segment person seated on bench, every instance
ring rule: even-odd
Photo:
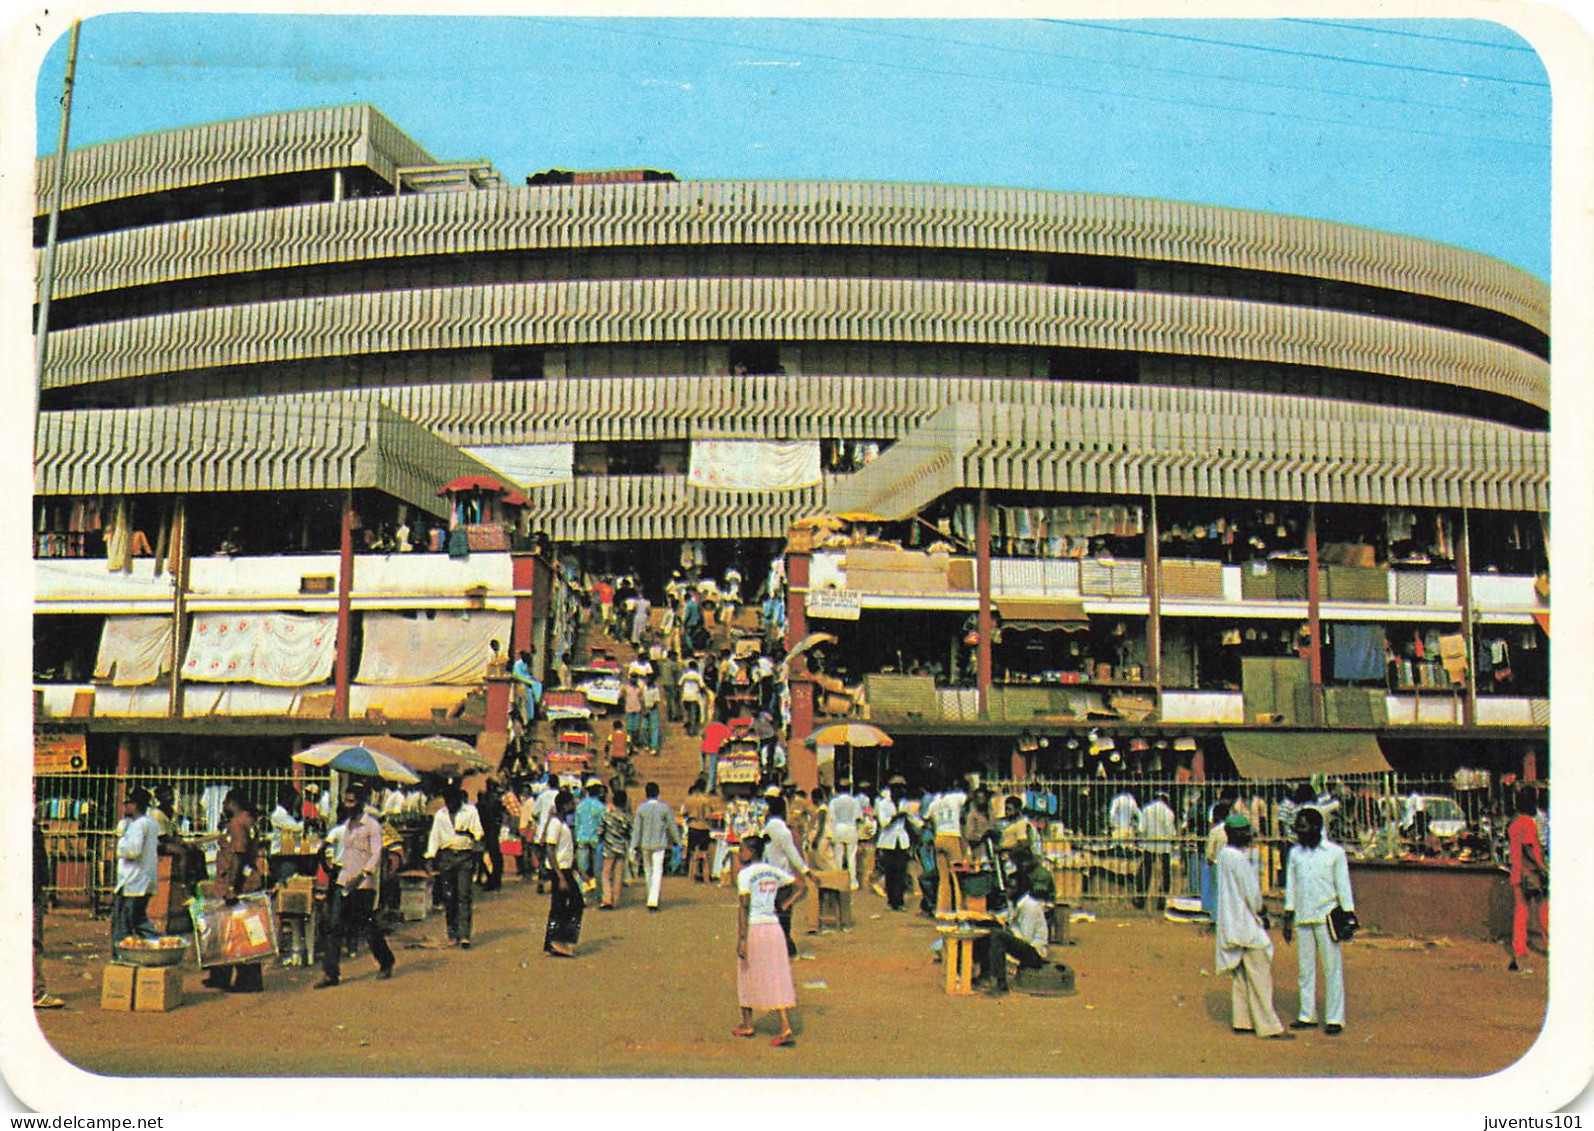
[[[982,926],[988,927],[990,933],[983,946],[976,946],[976,955],[985,954],[980,964],[981,980],[990,980],[989,995],[998,996],[1008,992],[1006,959],[1009,955],[1017,959],[1020,969],[1041,969],[1045,967],[1049,930],[1045,904],[1031,891],[1027,877],[1019,877],[1013,890],[1017,897],[1010,913]]]

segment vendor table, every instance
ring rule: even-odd
[[[936,929],[943,939],[942,961],[945,973],[944,985],[945,993],[954,996],[973,994],[974,944],[979,939],[988,938],[991,932],[987,929],[970,926],[965,920],[960,922],[938,924]]]

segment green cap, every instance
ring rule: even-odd
[[[1250,829],[1251,823],[1245,815],[1240,813],[1230,813],[1225,820],[1225,826],[1238,829]]]

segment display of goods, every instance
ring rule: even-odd
[[[194,923],[196,956],[201,967],[258,961],[277,955],[277,920],[267,893],[251,893],[231,902],[219,899],[196,899],[189,902],[189,909]]]
[[[188,940],[173,935],[150,939],[130,936],[117,943],[118,961],[131,965],[146,967],[176,966],[182,962]]]

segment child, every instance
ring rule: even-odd
[[[753,834],[742,839],[739,846],[741,869],[737,877],[739,904],[737,951],[738,963],[738,995],[742,1023],[732,1031],[735,1036],[746,1038],[754,1036],[753,1009],[774,1009],[782,1027],[771,1045],[784,1048],[796,1044],[787,1011],[795,1005],[795,994],[783,928],[778,917],[806,895],[806,885],[797,884],[793,876],[763,860],[764,839]]]
[[[629,737],[622,720],[616,719],[609,737],[607,756],[611,770],[616,772],[629,783],[630,779],[630,754]]]

